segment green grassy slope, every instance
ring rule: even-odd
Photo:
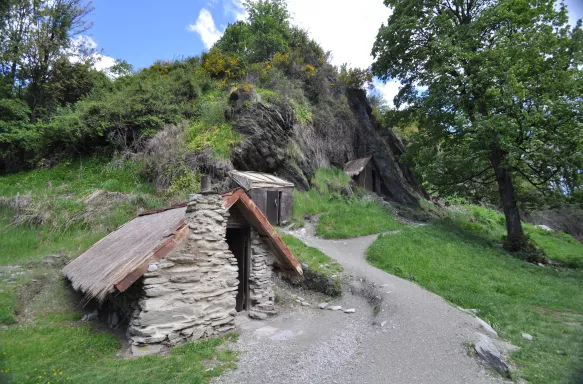
[[[409,227],[398,233],[382,236],[368,250],[367,257],[371,264],[388,272],[413,281],[460,307],[478,309],[480,317],[492,324],[502,337],[521,348],[512,354],[512,360],[519,370],[518,375],[533,383],[557,383],[566,382],[576,375],[575,368],[583,362],[580,348],[583,342],[583,269],[548,266],[541,267],[518,260],[499,247],[499,235],[503,230],[503,222],[497,218],[498,214],[482,207],[466,206],[442,220],[427,226]],[[583,246],[567,235],[549,233],[526,225],[527,231],[546,252],[550,259],[565,262],[570,261],[570,265],[577,266],[583,261]],[[534,339],[531,343],[522,337],[523,332],[533,335]]]
[[[130,162],[110,162],[96,158],[70,163],[65,163],[50,169],[41,169],[0,177],[0,265],[16,264],[36,260],[50,253],[65,253],[73,257],[135,215],[137,209],[165,205],[166,197],[157,195],[152,186],[142,181],[138,175],[136,163]],[[90,212],[83,200],[97,190],[127,194],[124,200],[102,209],[98,207]],[[14,207],[13,200],[16,196],[28,203]]]
[[[362,198],[363,191],[359,190],[355,191],[355,195],[351,197],[343,196],[342,191],[348,188],[350,177],[338,169],[323,168],[318,170],[312,180],[313,188],[308,191],[294,191],[294,208],[292,221],[297,225],[304,225],[304,215],[312,216],[317,214],[321,214],[316,231],[317,235],[326,238],[348,238],[373,234],[403,228],[404,224],[393,218],[391,211],[375,200]]]

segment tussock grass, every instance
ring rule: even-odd
[[[138,209],[164,205],[165,199],[156,195],[153,187],[140,179],[137,164],[129,161],[108,162],[104,159],[93,159],[65,163],[50,169],[41,169],[0,177],[0,265],[19,263],[33,261],[49,253],[66,253],[72,256],[81,252],[105,235],[133,217]],[[116,202],[106,198],[92,205],[86,204],[84,200],[97,190],[116,194],[124,198]]]
[[[583,356],[578,348],[583,344],[583,327],[569,324],[583,323],[583,270],[548,266],[541,267],[518,260],[497,245],[504,224],[497,213],[483,207],[465,206],[433,224],[420,227],[407,227],[398,233],[381,237],[367,250],[367,259],[373,265],[395,275],[411,280],[462,308],[475,308],[480,310],[479,316],[492,324],[501,336],[521,348],[512,354],[512,361],[518,366],[520,376],[533,383],[550,383],[567,382],[574,376]],[[569,259],[573,265],[579,265],[583,260],[583,245],[574,243],[564,235],[539,232],[527,225],[527,231],[547,253],[551,259],[564,261]],[[521,337],[522,331],[534,335],[534,341],[530,342]]]

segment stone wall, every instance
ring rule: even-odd
[[[250,290],[251,308],[249,308],[249,315],[254,318],[264,319],[269,315],[275,313],[273,283],[273,265],[275,260],[271,251],[255,230],[251,230],[251,268],[249,282]]]
[[[183,241],[181,245],[160,262],[151,264],[143,279],[144,297],[139,300],[139,308],[134,311],[129,328],[133,354],[158,352],[166,346],[173,346],[187,341],[224,333],[234,328],[234,320],[237,313],[235,307],[238,284],[238,273],[237,260],[229,250],[226,240],[226,225],[229,212],[223,208],[223,201],[221,195],[198,195],[188,206],[185,220],[189,228],[188,238]]]

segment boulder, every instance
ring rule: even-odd
[[[505,377],[509,377],[509,373],[510,371],[508,366],[502,359],[501,353],[498,349],[488,337],[484,334],[478,333],[477,336],[477,340],[474,346],[475,351],[480,358],[482,360],[491,367]]]
[[[249,312],[248,316],[253,319],[260,320],[264,320],[268,318],[268,316],[266,313],[255,311],[249,311]]]

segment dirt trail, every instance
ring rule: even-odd
[[[311,228],[289,232],[311,246],[319,249],[342,264],[348,273],[363,277],[379,286],[383,299],[380,313],[376,314],[364,298],[347,292],[338,301],[331,304],[356,309],[356,313],[348,314],[340,311],[320,310],[312,300],[312,307],[303,307],[298,304],[281,308],[281,314],[267,321],[252,321],[241,318],[241,338],[233,347],[242,351],[238,370],[227,373],[216,381],[223,383],[358,383],[494,383],[505,382],[500,377],[487,371],[473,358],[468,355],[467,343],[473,341],[479,326],[475,318],[451,306],[441,298],[408,281],[396,277],[369,265],[365,260],[365,250],[376,240],[377,235],[344,240],[326,240],[315,237]]]

